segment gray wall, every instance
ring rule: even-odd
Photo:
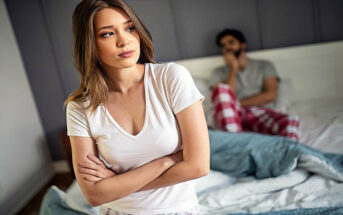
[[[0,0],[0,71],[1,75],[0,82],[0,97],[2,100],[0,107],[0,134],[1,138],[0,151],[0,214],[12,215],[16,213],[51,178],[53,174],[52,162],[43,128],[29,83],[15,38],[5,6],[4,1]]]
[[[157,61],[168,61],[220,54],[214,43],[215,34],[225,27],[231,27],[239,29],[245,33],[248,43],[248,50],[257,50],[316,43],[343,39],[343,1],[338,0],[199,0],[126,0],[143,20],[152,34],[155,46]],[[58,161],[64,157],[58,141],[58,133],[65,125],[65,114],[62,108],[63,102],[67,97],[78,85],[78,76],[73,67],[71,53],[72,45],[71,22],[71,14],[79,0],[33,0],[29,1],[21,0],[6,0],[7,5],[21,51],[26,69],[48,140],[53,159]]]

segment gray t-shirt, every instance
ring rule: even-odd
[[[274,65],[270,61],[251,59],[249,57],[248,63],[246,67],[243,71],[238,72],[237,76],[236,87],[236,95],[237,99],[240,99],[254,95],[262,92],[263,88],[264,80],[270,77],[275,77],[279,78]],[[221,82],[225,81],[228,77],[229,73],[229,68],[225,65],[214,70],[210,78],[209,83],[211,87],[217,82]]]

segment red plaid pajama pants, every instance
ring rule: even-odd
[[[261,107],[247,107],[241,106],[240,102],[236,98],[228,84],[219,84],[214,89],[212,93],[212,101],[215,107],[214,117],[218,127],[226,131],[233,132],[251,131],[265,134],[285,136],[297,141],[299,140],[299,120],[297,116],[281,113],[269,108]]]

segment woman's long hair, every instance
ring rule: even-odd
[[[93,25],[94,18],[97,12],[105,8],[119,8],[126,12],[131,19],[140,38],[140,56],[138,62],[142,64],[147,63],[156,63],[153,59],[154,55],[154,49],[151,36],[149,32],[142,22],[130,6],[121,0],[83,0],[75,9],[72,17],[73,33],[73,39],[74,43],[73,52],[74,63],[80,77],[80,85],[65,101],[64,105],[71,101],[82,102],[89,100],[89,104],[86,108],[92,108],[92,112],[102,103],[107,100],[108,93],[107,80],[108,78],[105,72],[101,66],[101,63],[97,54]]]

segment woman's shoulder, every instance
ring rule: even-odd
[[[69,101],[66,106],[67,113],[69,111],[76,110],[84,112],[85,112],[89,109],[86,107],[88,107],[90,102],[89,99],[84,100],[86,101],[78,101],[72,100],[74,101]]]
[[[174,62],[168,62],[166,63],[149,63],[150,66],[155,70],[162,70],[166,71],[165,70],[169,71],[172,70],[170,71],[181,70],[185,70],[187,69],[183,66]]]
[[[185,73],[189,73],[189,71],[183,66],[174,62],[167,62],[169,63],[151,64],[152,72],[157,76],[159,76],[164,79],[170,79],[177,78],[184,75]]]

